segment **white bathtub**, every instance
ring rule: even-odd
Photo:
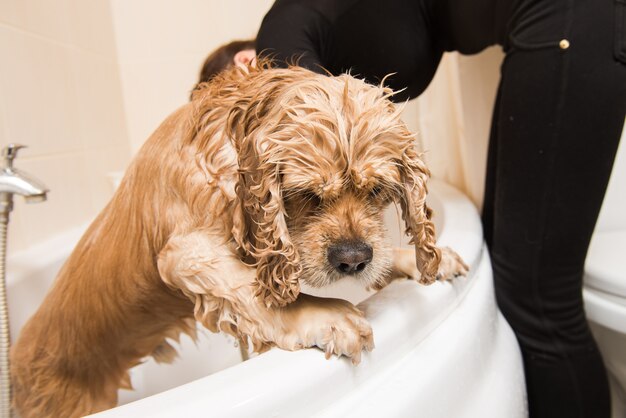
[[[373,352],[365,354],[361,364],[355,368],[346,358],[325,360],[322,352],[316,349],[288,352],[276,349],[242,363],[233,339],[203,331],[196,346],[186,336],[181,340],[180,359],[171,365],[155,365],[152,359],[130,371],[135,391],[120,391],[120,406],[96,415],[100,417],[303,417],[450,417],[512,418],[528,416],[521,358],[514,335],[496,308],[489,259],[483,245],[480,221],[475,208],[465,196],[443,183],[431,180],[429,201],[435,212],[440,244],[452,246],[471,266],[469,277],[425,287],[411,281],[397,281],[372,296],[348,283],[315,294],[340,296],[360,304],[373,328],[376,347]],[[17,336],[20,328],[42,300],[47,288],[84,228],[78,228],[50,241],[37,245],[27,252],[13,256],[9,261],[9,295],[12,335]],[[392,227],[397,229],[397,221],[391,221]]]

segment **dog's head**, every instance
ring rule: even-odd
[[[392,92],[387,89],[373,86],[347,75],[336,77],[322,76],[300,68],[286,70],[272,69],[252,73],[242,89],[253,89],[248,100],[242,100],[231,110],[228,126],[238,152],[239,182],[236,188],[238,203],[234,216],[233,235],[238,245],[257,267],[258,296],[269,306],[282,306],[294,300],[299,292],[299,280],[317,288],[349,275],[362,280],[366,286],[374,284],[388,273],[391,264],[389,247],[385,239],[382,211],[391,201],[399,203],[410,235],[418,248],[418,269],[429,276],[435,274],[439,258],[425,201],[428,172],[414,148],[413,136],[399,118],[399,111],[388,99]]]

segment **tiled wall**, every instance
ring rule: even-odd
[[[274,0],[180,0],[176,1],[134,0],[111,0],[115,32],[128,126],[131,148],[134,154],[165,117],[188,101],[190,91],[196,82],[201,65],[208,54],[217,47],[232,40],[254,38],[263,17]]]
[[[47,202],[27,205],[20,196],[16,196],[9,229],[9,255],[65,229],[86,222],[94,217],[112,195],[107,173],[123,169],[129,161],[130,151],[116,53],[115,40],[109,0],[0,0],[0,147],[12,142],[28,145],[15,162],[15,166],[42,180],[51,191]]]

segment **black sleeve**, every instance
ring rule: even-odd
[[[327,36],[329,25],[326,19],[317,11],[303,4],[277,2],[268,13],[263,20],[256,39],[257,52],[262,56],[271,58],[276,66],[283,67],[297,63],[298,65],[319,73],[325,73],[324,50],[327,46]]]

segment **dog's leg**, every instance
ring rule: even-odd
[[[415,248],[393,248],[393,264],[389,275],[378,281],[374,287],[375,290],[379,290],[387,285],[392,281],[397,279],[406,278],[412,279],[421,282],[421,275],[415,262]],[[445,281],[459,276],[463,276],[467,275],[469,269],[460,256],[449,247],[441,247],[441,261],[438,268],[437,280]]]
[[[361,312],[352,304],[344,300],[328,298],[319,298],[304,294],[300,294],[297,300],[286,307],[275,310],[287,332],[278,338],[277,344],[280,348],[292,350],[316,346],[325,351],[327,360],[333,354],[339,356],[344,355],[350,358],[353,364],[359,364],[361,360],[361,354],[363,350],[370,351],[374,348],[373,335],[371,328]]]
[[[467,276],[469,269],[469,267],[455,251],[448,247],[442,247],[441,250],[442,257],[438,268],[437,279],[443,281],[462,276]]]
[[[172,237],[159,256],[158,265],[161,276],[166,284],[183,292],[195,305],[195,317],[209,329],[216,332],[221,330],[237,337],[246,336],[250,338],[256,351],[262,351],[272,346],[288,350],[317,346],[325,351],[327,358],[332,354],[348,356],[355,365],[360,362],[362,350],[371,350],[373,346],[372,330],[360,311],[350,303],[342,300],[299,295],[296,301],[283,308],[268,308],[254,296],[255,269],[245,265],[233,255],[228,247],[200,230],[186,235]]]

